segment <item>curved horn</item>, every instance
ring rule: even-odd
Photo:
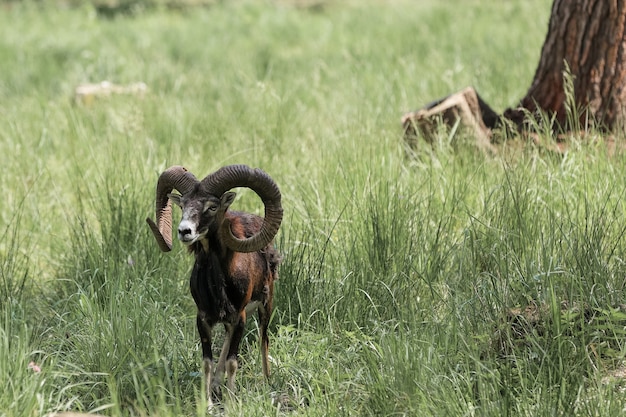
[[[159,177],[156,190],[156,224],[151,218],[145,218],[154,235],[161,250],[165,252],[170,251],[172,247],[172,222],[171,203],[167,196],[174,189],[184,194],[190,191],[199,183],[195,176],[189,172],[182,166],[172,166],[162,173]]]
[[[247,187],[254,191],[263,201],[265,208],[265,213],[262,225],[258,233],[246,239],[239,239],[233,235],[230,226],[230,220],[226,219],[220,228],[220,236],[224,244],[232,250],[239,252],[252,252],[262,249],[272,241],[278,230],[282,221],[283,211],[281,204],[281,193],[275,181],[266,173],[260,169],[253,169],[245,165],[230,165],[222,168],[204,178],[201,182],[202,189],[210,194],[220,196],[225,192],[236,187]]]

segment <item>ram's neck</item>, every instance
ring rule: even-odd
[[[202,253],[208,254],[211,247],[210,246],[209,241],[207,238],[203,238],[194,242],[190,245],[188,247],[189,251],[195,255],[197,256],[201,254]]]
[[[197,256],[203,253],[207,254],[210,252],[214,252],[220,256],[226,256],[227,249],[219,240],[216,236],[209,234],[204,238],[197,241],[188,247],[191,253]]]

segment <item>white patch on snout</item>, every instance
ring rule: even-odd
[[[201,237],[197,231],[196,224],[186,219],[182,219],[178,227],[178,239],[183,243],[187,245],[191,244],[196,241]]]

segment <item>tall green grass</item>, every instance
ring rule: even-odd
[[[0,12],[0,184],[4,190],[0,213],[0,384],[0,415],[36,415],[65,410],[98,412],[109,415],[206,415],[194,305],[186,285],[192,261],[180,244],[169,254],[160,253],[144,221],[154,211],[154,188],[159,173],[171,164],[184,164],[199,177],[232,162],[264,168],[280,184],[286,216],[275,243],[285,258],[277,281],[270,347],[272,378],[266,383],[262,376],[255,320],[250,320],[242,346],[236,396],[212,412],[233,415],[482,415],[621,415],[626,405],[621,394],[624,351],[624,197],[623,158],[608,155],[601,143],[586,143],[573,136],[570,151],[562,156],[530,145],[510,156],[485,157],[468,144],[472,139],[447,132],[434,151],[406,154],[399,120],[402,113],[471,84],[498,110],[516,103],[530,83],[547,25],[550,1],[395,2],[329,2],[312,9],[294,7],[288,2],[223,2],[200,10],[173,12],[161,10],[101,20],[90,7],[61,8],[33,3],[16,3]],[[106,80],[121,84],[144,81],[150,89],[144,97],[112,96],[84,105],[72,100],[75,85]],[[259,200],[248,190],[239,190],[235,208],[262,213]],[[548,128],[538,125],[543,140],[550,141]]]

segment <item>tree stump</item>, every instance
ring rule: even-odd
[[[474,137],[476,146],[481,150],[491,153],[495,153],[495,148],[491,142],[491,130],[499,124],[499,115],[486,104],[472,87],[468,87],[456,93],[430,103],[416,111],[405,114],[402,118],[405,139],[412,148],[420,137],[433,145],[437,139],[437,128],[442,123],[451,128],[460,125],[469,135]]]

